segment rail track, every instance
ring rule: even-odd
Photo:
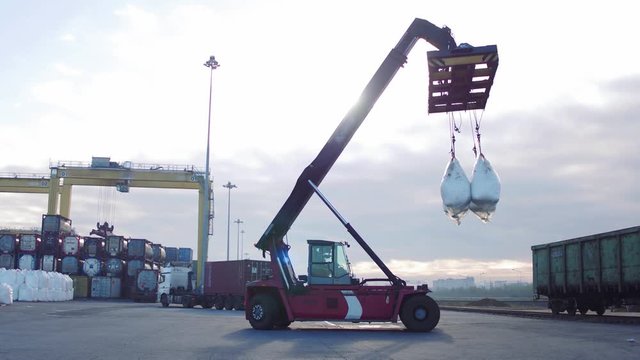
[[[527,318],[567,321],[577,321],[597,323],[638,325],[640,322],[640,313],[621,312],[602,315],[598,315],[594,313],[589,313],[584,315],[576,314],[578,315],[561,314],[553,315],[549,309],[520,309],[504,308],[486,307],[464,306],[441,304],[439,309],[443,310],[465,312],[485,313],[494,315],[513,316]]]

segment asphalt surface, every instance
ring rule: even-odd
[[[408,333],[402,324],[366,324],[319,322],[294,322],[288,330],[254,331],[239,311],[188,309],[177,307],[162,308],[159,304],[143,304],[123,301],[75,301],[55,303],[30,303],[20,302],[0,307],[0,360],[47,359],[101,359],[577,359],[640,359],[640,325],[608,324],[540,319],[443,310],[439,325],[430,333]]]

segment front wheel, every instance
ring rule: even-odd
[[[254,329],[261,330],[270,330],[274,327],[277,314],[277,308],[276,301],[271,295],[265,294],[260,294],[253,297],[250,302],[248,312],[249,322]]]
[[[416,295],[418,296],[413,296],[406,300],[401,309],[400,314],[401,321],[409,331],[418,332],[429,332],[438,324],[440,317],[440,310],[438,305],[431,297],[424,295]]]
[[[165,308],[169,306],[169,303],[167,294],[162,294],[161,297],[160,301],[162,305],[162,307],[166,307]]]

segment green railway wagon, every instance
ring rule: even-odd
[[[573,316],[578,311],[583,315],[591,310],[602,316],[608,306],[635,305],[640,304],[640,226],[633,227],[539,245],[532,246],[533,280],[534,293],[537,298],[544,296],[548,298],[551,311],[555,314],[565,311]]]

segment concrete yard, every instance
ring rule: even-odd
[[[143,304],[126,301],[76,301],[54,303],[34,303],[20,302],[0,307],[0,360],[43,359],[49,360],[60,359],[282,359],[552,359],[640,359],[640,326],[540,319],[451,311],[442,311],[440,324],[431,333],[412,333],[405,331],[402,324],[365,324],[314,322],[295,322],[286,330],[261,331],[253,330],[240,311],[185,309],[178,307],[163,308],[158,304]]]

